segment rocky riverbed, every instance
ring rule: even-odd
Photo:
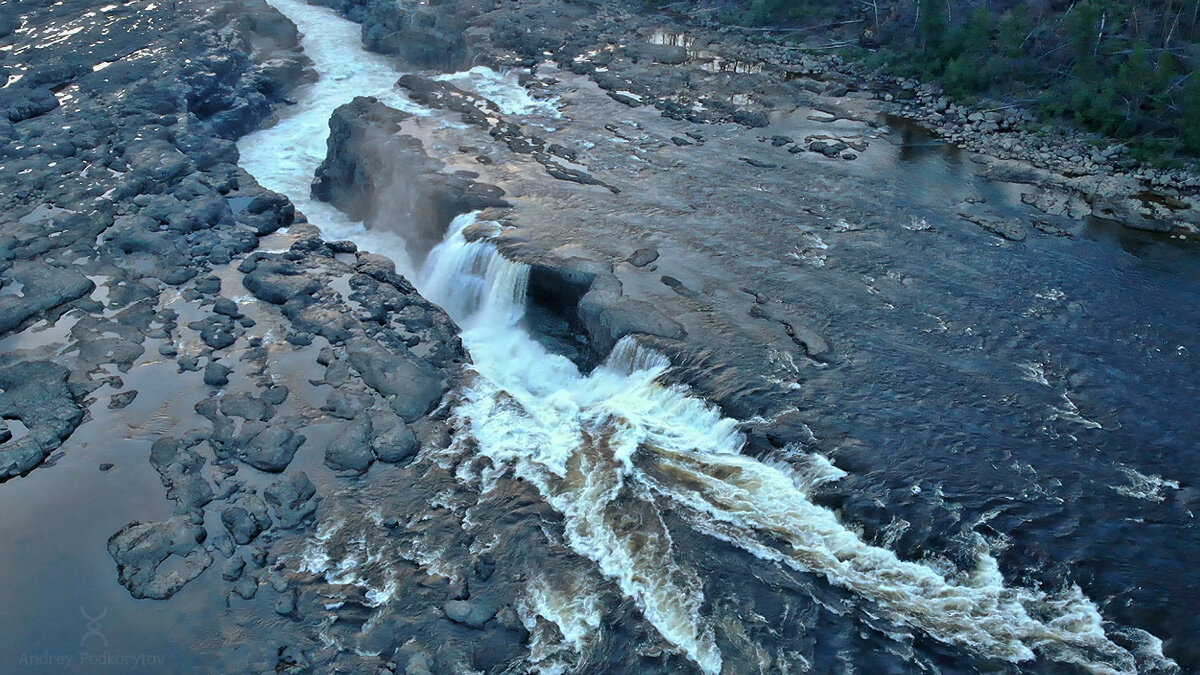
[[[156,665],[172,671],[603,672],[897,671],[1180,672],[1200,667],[1189,569],[1196,555],[1196,344],[1198,185],[1192,176],[1137,168],[1119,151],[1024,131],[1019,113],[962,110],[919,83],[866,77],[838,62],[603,3],[456,1],[425,5],[339,0],[324,7],[279,0],[273,3],[32,3],[0,9],[0,142],[0,503],[3,571],[14,589],[0,614],[4,667]]]

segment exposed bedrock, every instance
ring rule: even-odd
[[[419,68],[437,69],[449,72],[469,68],[474,54],[463,37],[472,17],[494,8],[495,4],[492,0],[470,0],[464,3],[403,4],[386,0],[319,0],[315,3],[331,7],[354,22],[362,24],[362,44],[370,50],[399,57]]]
[[[47,361],[27,361],[0,369],[0,419],[18,421],[26,429],[24,434],[16,435],[0,420],[0,428],[0,481],[28,472],[37,466],[69,436],[83,420],[84,410],[67,382],[70,373],[66,367]]]
[[[653,304],[625,296],[621,282],[613,275],[611,264],[573,258],[559,263],[544,260],[545,256],[533,255],[539,262],[531,263],[527,297],[526,324],[532,334],[551,350],[568,357],[582,369],[589,369],[605,357],[622,337],[629,335],[651,336],[669,341],[680,341],[687,337],[687,332],[682,325]],[[530,254],[517,245],[505,246],[505,253],[519,260]]]
[[[410,254],[417,263],[442,239],[450,222],[458,215],[483,208],[507,206],[502,189],[473,180],[476,176],[468,172],[443,173],[444,164],[427,156],[420,140],[402,133],[402,124],[410,115],[388,107],[373,98],[360,97],[337,109],[331,117],[327,156],[318,169],[312,190],[314,197],[329,202],[354,219],[366,222],[369,227],[394,229],[411,223],[412,230],[400,232],[408,243]]]

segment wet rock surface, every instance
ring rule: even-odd
[[[504,192],[497,187],[477,182],[465,175],[441,172],[444,164],[427,156],[420,140],[400,133],[402,122],[410,116],[371,99],[360,97],[335,111],[331,121],[327,157],[318,169],[313,185],[313,195],[338,207],[355,220],[363,220],[374,227],[386,227],[397,221],[411,223],[418,229],[404,233],[413,253],[422,255],[438,243],[454,216],[474,210],[509,205],[503,198]]]

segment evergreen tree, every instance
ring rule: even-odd
[[[928,57],[939,57],[944,46],[947,30],[947,9],[946,0],[919,0],[919,33]]]

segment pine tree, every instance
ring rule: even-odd
[[[945,43],[947,28],[947,9],[946,0],[919,0],[919,34],[928,56],[940,57]]]

